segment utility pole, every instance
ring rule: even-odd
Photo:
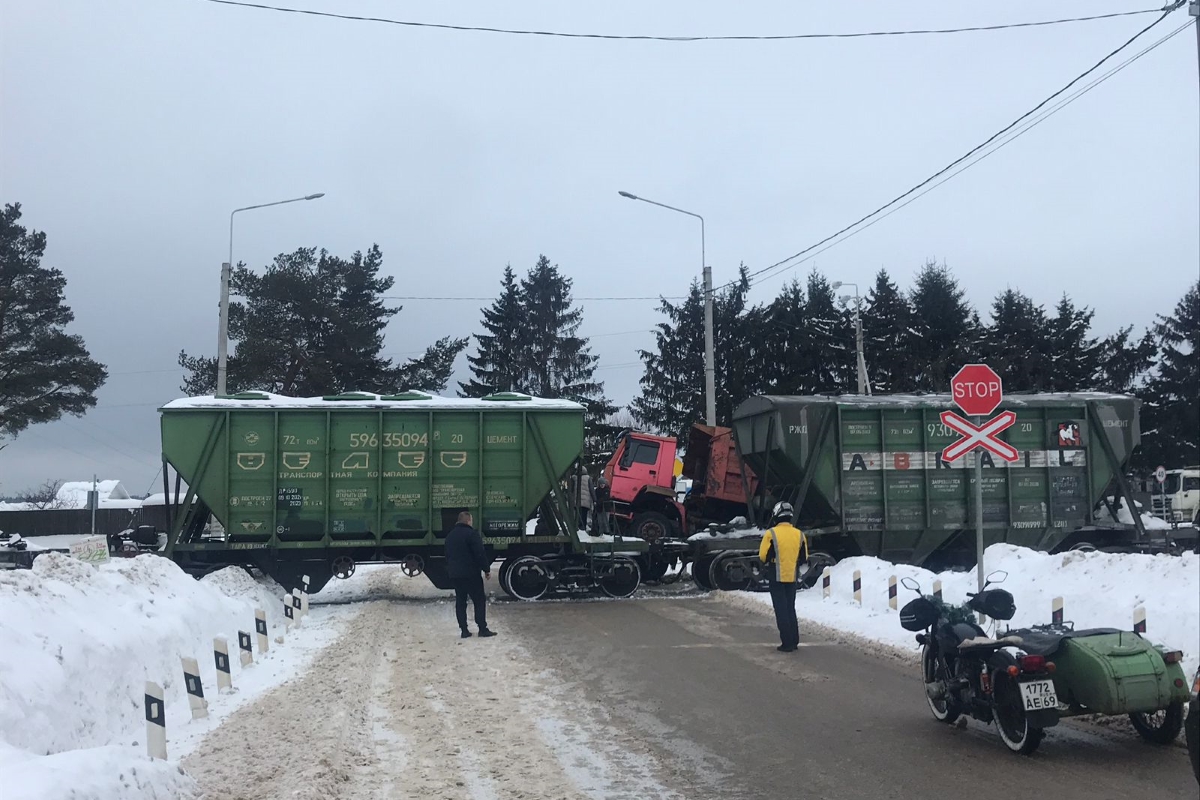
[[[854,319],[856,347],[857,390],[859,395],[870,395],[871,391],[865,361],[862,326],[862,301],[857,284],[839,281],[831,283],[831,289],[835,291],[844,286],[853,286],[855,290],[854,299],[855,304]],[[851,299],[849,295],[838,297],[840,302],[847,303]]]

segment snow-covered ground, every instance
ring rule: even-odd
[[[115,560],[96,568],[55,552],[37,558],[33,569],[0,572],[0,769],[5,775],[3,798],[60,798],[192,797],[196,787],[175,763],[195,748],[201,737],[245,703],[303,671],[312,655],[336,638],[349,614],[341,608],[314,608],[301,626],[277,642],[283,631],[282,589],[272,583],[256,581],[239,568],[225,569],[197,582],[166,559],[151,555]],[[150,761],[145,750],[144,681],[157,681],[164,688],[169,762]],[[255,653],[255,665],[241,669],[237,648],[239,630],[254,633],[254,609],[266,610],[271,640],[268,654]],[[185,655],[197,658],[210,714],[207,719],[191,721],[180,660]],[[217,695],[212,639],[223,635],[229,644],[234,692]]]
[[[1001,628],[1050,623],[1053,598],[1064,598],[1064,617],[1079,629],[1102,626],[1132,631],[1134,608],[1145,607],[1149,640],[1184,652],[1184,668],[1189,677],[1200,663],[1200,555],[1190,551],[1182,556],[1127,554],[1073,551],[1055,555],[999,543],[988,548],[984,558],[986,571],[1003,570],[1009,574],[1001,587],[1012,593],[1018,610],[1012,622],[1001,624]],[[820,584],[798,594],[796,605],[803,636],[805,620],[897,648],[915,651],[914,635],[900,627],[898,612],[888,606],[888,577],[915,578],[925,593],[932,593],[934,581],[941,579],[944,599],[955,604],[966,600],[966,594],[976,590],[976,572],[948,572],[937,575],[915,566],[896,565],[872,557],[846,559],[831,569],[831,597],[823,598]],[[770,605],[770,597],[762,593],[738,593],[737,601]],[[862,606],[853,601],[853,572],[862,573]],[[917,595],[901,585],[897,588],[899,608]]]

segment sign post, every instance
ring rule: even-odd
[[[1018,454],[1015,448],[996,437],[999,433],[1014,424],[1017,415],[1011,411],[1004,411],[988,421],[983,419],[998,407],[1003,398],[1001,377],[985,364],[968,364],[961,368],[951,380],[952,399],[959,408],[974,419],[969,421],[951,411],[943,411],[940,416],[943,423],[963,437],[944,449],[942,459],[951,462],[974,452],[975,516],[978,591],[982,591],[985,583],[982,493],[982,450],[986,450],[1011,463],[1017,460]]]
[[[1159,508],[1163,519],[1171,523],[1173,515],[1168,511],[1165,489],[1165,483],[1167,476],[1165,466],[1159,465],[1154,472],[1154,476],[1159,488]],[[1130,509],[1131,516],[1135,512],[1135,509]]]

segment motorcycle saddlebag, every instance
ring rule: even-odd
[[[933,602],[924,597],[919,597],[906,604],[900,611],[901,626],[907,630],[916,632],[924,630],[935,624],[938,618],[938,612]]]
[[[990,589],[979,593],[970,599],[968,604],[971,609],[989,618],[1000,620],[1011,620],[1016,612],[1015,602],[1011,593],[1001,589]]]
[[[1186,699],[1173,695],[1186,690],[1176,690],[1173,685],[1176,673],[1183,674],[1178,664],[1165,664],[1160,653],[1146,640],[1137,634],[1129,632],[1116,632],[1094,635],[1075,635],[1064,638],[1052,660],[1057,664],[1054,679],[1060,703],[1084,706],[1089,712],[1110,715],[1155,711],[1165,708],[1175,699]]]

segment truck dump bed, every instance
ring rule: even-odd
[[[941,460],[941,451],[960,437],[940,422],[940,411],[955,408],[948,394],[876,396],[759,396],[746,401],[734,413],[734,430],[741,456],[763,483],[754,505],[759,511],[775,500],[787,500],[798,507],[800,524],[816,536],[834,534],[825,544],[832,546],[842,536],[845,554],[859,552],[899,562],[924,563],[937,550],[957,547],[956,536],[974,525],[973,481],[974,453],[951,464]],[[1000,436],[1019,451],[1019,460],[1011,465],[983,454],[983,512],[986,543],[1007,542],[1051,551],[1073,532],[1093,522],[1093,510],[1120,475],[1140,437],[1137,399],[1113,393],[1007,395],[1000,408],[1014,410],[1018,421]]]

